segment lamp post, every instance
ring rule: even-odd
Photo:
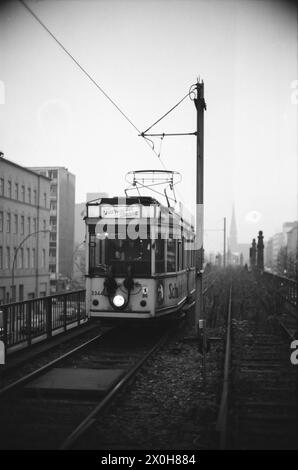
[[[14,282],[14,277],[15,265],[17,257],[18,252],[19,250],[28,238],[39,233],[51,232],[49,231],[51,230],[47,229],[45,230],[39,230],[31,233],[26,236],[20,243],[16,249],[13,260],[12,269],[12,285],[11,290],[12,288],[11,299],[13,303],[15,301],[15,297]],[[36,275],[37,277],[37,273],[36,271]]]

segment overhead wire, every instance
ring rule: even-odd
[[[111,103],[129,123],[135,130],[138,134],[143,137],[145,142],[157,157],[159,160],[164,170],[168,171],[161,157],[161,145],[159,153],[155,152],[154,143],[150,138],[149,140],[144,134],[169,114],[184,101],[187,97],[191,97],[191,95],[193,84],[190,88],[189,92],[177,103],[167,112],[150,126],[146,131],[142,133],[138,128],[132,121],[122,110],[116,103],[105,91],[87,71],[69,51],[50,30],[36,14],[26,3],[24,0],[18,0],[23,6],[34,18],[41,26],[54,40],[77,66],[85,75],[95,86]],[[182,198],[180,194],[181,200]]]
[[[111,103],[121,114],[137,132],[139,135],[141,132],[138,128],[126,114],[122,110],[116,103],[104,90],[96,81],[86,70],[78,61],[59,40],[42,21],[26,3],[24,0],[18,0],[35,19],[42,27],[54,40],[85,75],[96,87]],[[147,141],[151,139],[144,138],[144,140],[149,147],[155,154],[159,158],[157,153],[154,148],[154,143],[152,141],[152,145]],[[161,162],[163,166],[163,162]]]

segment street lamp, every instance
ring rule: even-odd
[[[39,233],[43,233],[50,232],[49,228],[45,230],[39,230],[31,233],[26,236],[20,243],[16,249],[14,255],[12,267],[12,293],[11,298],[12,302],[16,300],[15,299],[16,296],[12,294],[15,294],[14,285],[14,273],[17,256],[19,250],[27,239],[33,235],[35,235]],[[38,261],[38,256],[37,259]],[[38,265],[37,268],[38,270]]]

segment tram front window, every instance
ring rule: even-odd
[[[144,240],[140,239],[132,240],[128,240],[110,239],[106,238],[105,240],[96,240],[96,249],[95,264],[93,272],[103,274],[102,266],[111,266],[115,276],[126,276],[128,271],[128,266],[131,266],[133,276],[150,275],[151,271],[151,245],[150,240]]]

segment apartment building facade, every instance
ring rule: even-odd
[[[49,294],[49,255],[48,251],[49,241],[50,197],[50,182],[48,178],[7,159],[1,156],[0,161],[0,304],[16,301],[20,301]]]
[[[50,178],[50,229],[49,252],[50,287],[51,293],[62,291],[68,289],[72,278],[74,250],[74,223],[75,201],[75,176],[64,167],[33,167],[32,170]]]
[[[298,281],[298,221],[296,221],[287,233],[287,271],[289,276],[294,278],[295,277]]]
[[[265,244],[265,267],[278,274],[285,275],[292,278],[297,276],[298,245],[297,238],[298,224],[297,220],[292,222],[285,222],[282,227],[282,232],[273,235]]]

